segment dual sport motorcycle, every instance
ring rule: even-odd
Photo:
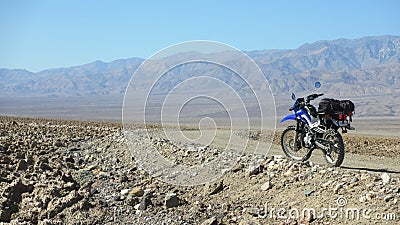
[[[311,156],[314,149],[321,149],[327,162],[330,166],[340,166],[343,162],[345,153],[344,144],[342,137],[338,130],[342,128],[342,133],[347,133],[347,130],[355,130],[351,125],[354,108],[354,104],[349,100],[322,99],[319,105],[318,112],[311,102],[324,94],[312,94],[305,97],[297,98],[293,92],[291,98],[295,101],[289,110],[295,113],[285,116],[280,122],[291,120],[295,121],[296,125],[287,127],[283,132],[281,138],[281,144],[284,154],[288,157],[298,161],[307,161]],[[318,88],[321,86],[320,82],[316,82],[314,87]]]

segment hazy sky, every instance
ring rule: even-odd
[[[302,43],[341,38],[357,38],[365,36],[390,34],[391,35],[400,35],[400,1],[393,0],[359,1],[344,0],[286,1],[213,1],[209,0],[195,1],[102,1],[96,0],[76,1],[72,0],[48,1],[37,1],[1,0],[0,5],[0,68],[18,68],[27,69],[35,72],[49,68],[84,64],[97,60],[110,61],[122,58],[139,57],[145,58],[170,45],[189,40],[212,40],[226,43],[242,50],[277,49],[291,49],[299,47]]]

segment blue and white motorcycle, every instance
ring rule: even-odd
[[[283,132],[281,138],[281,145],[284,153],[288,157],[298,161],[305,161],[309,159],[314,149],[321,149],[327,162],[332,166],[340,166],[343,161],[345,153],[344,148],[344,143],[341,134],[337,131],[340,127],[343,133],[347,133],[347,129],[351,130],[355,129],[350,126],[354,109],[354,104],[348,100],[341,101],[330,99],[324,99],[320,102],[320,106],[318,112],[316,109],[310,102],[323,95],[324,94],[311,94],[304,98],[297,98],[293,92],[291,98],[295,101],[293,105],[289,110],[295,113],[286,116],[280,121],[281,123],[288,120],[294,120],[296,125],[287,127]],[[328,101],[331,100],[339,103],[346,101],[352,103],[352,109],[350,106],[350,110],[346,110],[346,106],[342,107],[338,106],[339,109],[323,110],[320,109],[323,101]],[[321,86],[320,82],[316,82],[314,87],[318,88]],[[336,106],[328,106],[332,107]]]

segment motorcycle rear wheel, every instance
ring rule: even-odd
[[[299,161],[305,161],[309,159],[311,155],[311,150],[310,152],[309,149],[301,147],[301,136],[299,133],[297,143],[297,148],[295,148],[295,143],[294,139],[296,131],[296,127],[294,126],[288,126],[283,132],[281,136],[281,146],[283,151],[286,156],[294,160]]]
[[[323,138],[327,141],[330,142],[330,149],[327,151],[325,151],[325,159],[326,161],[329,165],[337,167],[341,165],[344,159],[345,152],[344,147],[344,143],[342,137],[338,131],[333,130],[329,130],[324,134]]]

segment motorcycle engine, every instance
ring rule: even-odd
[[[307,148],[311,146],[312,144],[311,142],[312,138],[311,134],[308,132],[307,131],[306,136],[305,134],[303,141],[304,139],[305,147],[307,147]]]

